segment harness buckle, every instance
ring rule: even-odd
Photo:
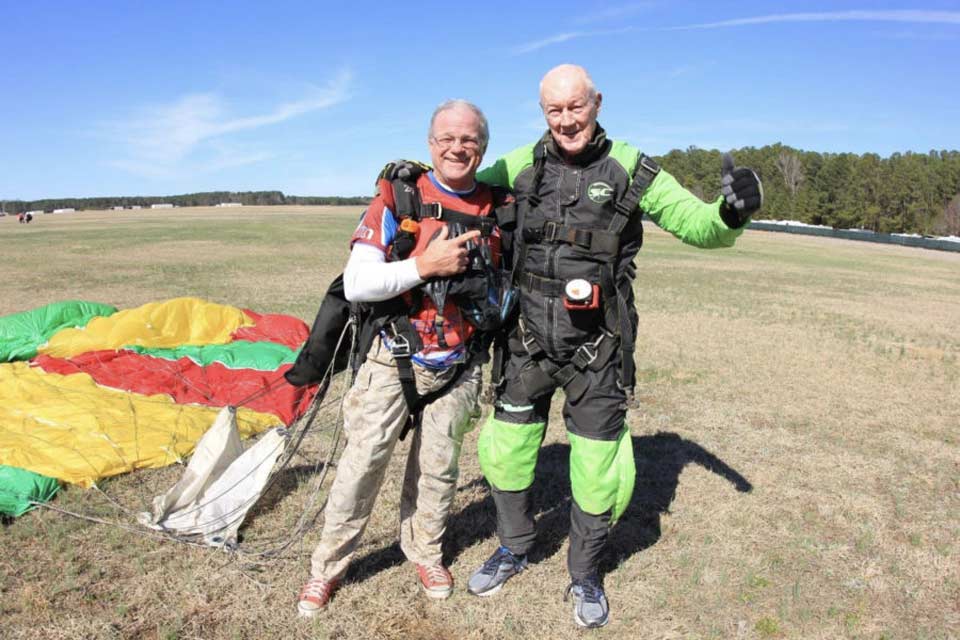
[[[518,319],[519,337],[522,345],[527,352],[532,355],[540,351],[539,347],[537,346],[535,338],[532,332],[528,332],[526,328],[526,324],[524,319],[521,315]]]
[[[552,243],[557,241],[560,236],[560,227],[562,226],[553,221],[548,221],[544,223],[542,230],[543,241]]]
[[[523,346],[528,353],[531,353],[532,346],[535,345],[535,339],[532,333],[524,333],[521,337],[521,342]]]
[[[390,327],[392,334],[392,344],[390,348],[391,353],[395,359],[411,357],[411,348],[409,340],[398,331],[397,330],[395,323],[391,322]]]
[[[493,234],[495,229],[495,220],[485,217],[480,217],[480,225],[481,237],[487,238]]]
[[[635,389],[632,387],[627,387],[623,385],[618,376],[616,383],[617,389],[625,393],[625,403],[628,410],[636,410],[640,408],[640,402],[635,394]]]
[[[422,217],[427,217],[439,220],[443,219],[443,209],[440,202],[422,203]]]
[[[597,339],[591,342],[588,342],[580,346],[577,351],[578,355],[582,356],[580,360],[584,363],[582,368],[585,368],[593,364],[599,356],[599,346],[606,337],[606,333],[601,333]]]
[[[641,154],[639,162],[643,169],[654,177],[660,172],[661,168],[657,163],[650,158],[644,154]]]

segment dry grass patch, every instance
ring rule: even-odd
[[[731,251],[698,252],[650,228],[636,286],[642,328],[637,350],[640,406],[629,418],[638,472],[634,499],[614,532],[603,564],[612,611],[611,625],[593,635],[620,638],[955,638],[960,636],[960,465],[958,372],[960,299],[960,254],[749,231]],[[541,545],[530,569],[493,598],[471,598],[463,589],[469,575],[496,547],[492,502],[476,461],[476,430],[468,436],[444,554],[459,587],[450,601],[429,603],[419,592],[414,574],[396,544],[400,482],[407,445],[399,445],[361,548],[329,611],[310,623],[294,618],[294,598],[307,575],[316,529],[276,560],[240,559],[38,510],[0,528],[0,621],[6,638],[66,638],[582,638],[563,595],[569,514],[568,451],[557,399],[537,471],[536,503]],[[323,290],[342,266],[360,207],[342,209],[186,210],[45,216],[28,228],[0,221],[8,274],[0,284],[0,314],[24,310],[52,300],[80,297],[126,306],[178,295],[202,295],[217,301],[312,319]],[[316,464],[331,442],[311,440],[242,530],[249,545],[282,538],[303,512],[316,478]],[[177,476],[175,468],[111,478],[102,488],[124,505],[139,505]],[[112,517],[120,515],[94,493],[69,488],[53,504]]]

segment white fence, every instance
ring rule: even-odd
[[[754,230],[770,231],[853,240],[890,244],[946,251],[960,252],[960,238],[944,238],[926,237],[917,235],[876,233],[872,231],[857,229],[835,229],[830,227],[810,225],[788,221],[769,221],[762,220],[750,222],[747,228]]]

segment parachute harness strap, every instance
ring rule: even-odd
[[[565,385],[574,381],[577,369],[582,370],[586,361],[592,368],[599,359],[599,347],[603,345],[604,356],[612,356],[611,344],[618,341],[621,352],[618,386],[625,391],[629,404],[634,406],[633,383],[636,368],[633,359],[633,331],[626,299],[617,285],[617,270],[619,265],[622,233],[638,211],[640,200],[661,170],[659,165],[649,157],[641,153],[638,158],[630,184],[626,191],[615,203],[615,212],[606,229],[576,229],[547,220],[540,228],[525,228],[522,211],[518,219],[520,251],[514,272],[513,282],[523,288],[539,290],[548,296],[558,296],[564,283],[535,276],[521,269],[525,259],[527,243],[566,243],[589,250],[591,254],[603,256],[606,262],[601,269],[601,286],[604,296],[604,318],[608,331],[602,330],[596,340],[580,347],[569,365],[560,367],[549,360],[530,335],[525,337],[522,323],[520,329],[523,342],[529,353],[541,366],[541,370],[558,384]],[[540,204],[539,190],[544,177],[546,161],[546,142],[540,142],[534,149],[534,172],[532,184],[526,202],[531,210]],[[614,330],[619,332],[619,341],[609,332]],[[546,380],[540,380],[541,384],[546,385]]]

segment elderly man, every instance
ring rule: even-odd
[[[419,417],[408,456],[400,506],[400,536],[402,552],[414,563],[421,587],[430,598],[446,598],[452,593],[453,577],[441,563],[441,542],[458,475],[458,459],[464,435],[470,428],[481,381],[480,332],[484,329],[468,297],[457,297],[448,284],[468,282],[473,272],[496,259],[497,239],[491,216],[502,193],[474,180],[488,142],[488,124],[480,109],[466,101],[456,100],[439,105],[430,122],[428,143],[434,170],[399,188],[384,180],[353,235],[351,253],[344,274],[344,291],[349,300],[370,303],[378,331],[344,403],[344,430],[347,440],[328,499],[322,537],[312,557],[312,576],[299,594],[299,614],[310,617],[325,608],[345,571],[367,523],[396,442],[414,413]]]
[[[636,270],[634,260],[642,241],[641,212],[684,242],[706,248],[731,246],[762,201],[761,183],[752,170],[734,167],[729,154],[724,157],[721,174],[722,196],[708,205],[680,186],[674,178],[631,145],[610,140],[596,121],[603,100],[584,68],[564,64],[547,72],[540,85],[540,102],[549,129],[539,141],[513,151],[479,174],[477,180],[514,189],[518,200],[514,281],[520,291],[520,320],[508,339],[504,368],[494,371],[494,381],[499,383],[494,413],[483,427],[478,444],[481,467],[492,488],[497,515],[500,546],[469,580],[468,591],[479,596],[492,595],[527,566],[527,555],[536,543],[530,487],[555,388],[565,389],[563,415],[570,443],[571,521],[568,567],[576,623],[595,628],[608,622],[609,609],[597,567],[610,529],[630,502],[635,476],[631,435],[624,421],[634,386],[634,345],[638,321],[632,285]]]

